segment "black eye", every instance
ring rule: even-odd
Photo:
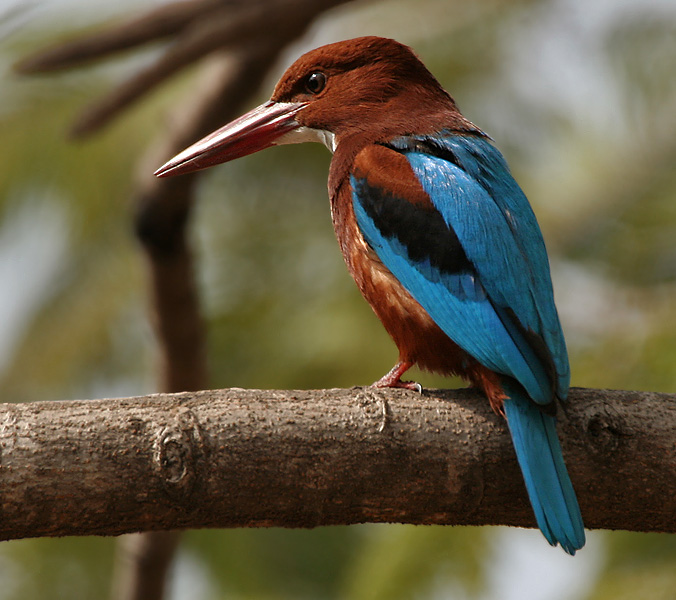
[[[321,92],[324,88],[326,83],[326,77],[324,73],[320,72],[312,72],[307,78],[305,83],[305,87],[307,91],[313,94],[317,94]]]

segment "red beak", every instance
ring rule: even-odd
[[[251,154],[274,145],[284,135],[300,127],[299,123],[295,121],[295,116],[307,104],[303,103],[278,103],[270,101],[254,109],[205,137],[174,157],[155,172],[156,177],[164,177],[189,173]]]

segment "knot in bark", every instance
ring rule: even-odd
[[[193,492],[199,473],[202,469],[202,464],[205,454],[205,447],[197,419],[191,409],[180,407],[175,416],[173,422],[162,428],[156,438],[154,446],[154,462],[161,478],[166,491],[173,500],[180,502],[185,502]]]
[[[592,450],[598,454],[606,454],[616,451],[620,446],[623,438],[629,437],[631,434],[628,429],[625,418],[616,407],[606,402],[590,404],[583,413],[586,418],[585,429],[589,439],[593,442],[591,445]]]

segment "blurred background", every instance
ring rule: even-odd
[[[268,97],[279,74],[302,52],[324,43],[367,34],[390,36],[412,46],[470,119],[494,137],[536,210],[550,252],[556,296],[571,355],[573,385],[675,392],[676,384],[676,3],[672,0],[480,0],[385,0],[350,3],[325,13],[299,42],[287,49],[252,106]],[[21,56],[162,2],[82,0],[0,0],[0,401],[10,402],[137,395],[154,391],[155,344],[147,313],[145,273],[131,225],[132,174],[149,140],[167,127],[167,112],[189,94],[196,71],[182,73],[91,140],[70,142],[65,133],[81,107],[158,54],[156,46],[97,65],[40,77],[18,77],[10,68]],[[274,148],[205,173],[191,224],[201,302],[207,324],[211,387],[296,388],[346,387],[374,382],[393,365],[397,351],[348,276],[333,236],[325,185],[330,154],[320,145]],[[217,599],[585,599],[675,598],[676,590],[676,535],[590,532],[588,546],[573,559],[547,546],[539,532],[500,528],[454,528],[367,525],[302,531],[268,530],[190,531],[184,536],[171,578],[168,598]],[[17,540],[0,544],[0,600],[107,598],[113,569],[114,540],[102,538]],[[428,386],[459,386],[415,371],[413,378]]]

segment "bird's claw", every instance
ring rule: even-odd
[[[393,388],[406,389],[410,390],[415,391],[421,395],[423,391],[423,387],[417,382],[413,381],[384,382],[381,380],[374,383],[371,387],[378,388]]]
[[[413,363],[404,361],[400,361],[385,375],[379,380],[372,384],[372,387],[379,388],[400,388],[412,390],[422,394],[423,388],[419,383],[412,381],[401,381],[401,377],[409,368],[413,366]]]
[[[399,387],[417,392],[417,393],[422,394],[424,388],[418,382],[412,381],[408,381],[406,382],[399,382],[399,385],[395,387]]]

